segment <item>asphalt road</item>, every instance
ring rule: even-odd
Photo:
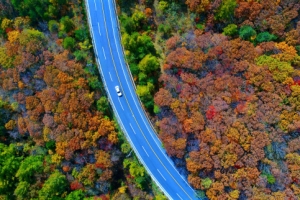
[[[134,151],[138,158],[152,178],[169,199],[179,200],[198,199],[195,192],[181,175],[177,171],[173,163],[167,155],[155,133],[144,112],[135,91],[135,87],[131,76],[125,61],[120,39],[117,17],[115,10],[115,4],[114,0],[85,0],[86,4],[88,20],[99,70],[107,92],[109,100],[113,109],[119,124],[124,132]],[[118,85],[123,95],[120,97],[116,94],[115,86]]]

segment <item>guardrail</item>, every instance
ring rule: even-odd
[[[114,112],[118,122],[126,138],[129,142],[135,153],[138,159],[142,164],[145,168],[146,170],[152,178],[152,179],[163,192],[169,199],[172,199],[159,182],[151,172],[143,160],[137,149],[136,149],[134,144],[130,138],[121,120],[115,107],[113,103],[111,103],[111,106]],[[96,59],[97,67],[100,73],[99,73],[101,77],[103,83],[108,97],[110,101],[111,102],[112,102],[112,98],[111,97],[104,78],[102,68],[101,70],[101,65],[99,60],[98,55],[96,48],[94,48],[95,54],[97,55]],[[88,24],[89,30],[90,30],[93,47],[96,47],[94,40],[93,32],[91,26],[91,22],[87,0],[85,0],[85,7],[87,12]]]

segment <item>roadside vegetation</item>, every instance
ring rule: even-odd
[[[155,124],[160,138],[164,146],[180,172],[198,192],[203,198],[214,199],[299,199],[300,178],[299,180],[300,128],[299,99],[300,77],[299,68],[300,42],[299,1],[268,0],[264,1],[209,0],[205,1],[191,0],[152,0],[130,1],[119,0],[119,14],[122,26],[122,37],[128,61],[137,86],[137,92]],[[150,68],[145,79],[144,63]],[[149,43],[139,39],[150,37]],[[156,65],[154,61],[158,61],[160,68]],[[140,88],[146,88],[143,93]]]
[[[95,61],[85,11],[84,1],[56,0],[52,1],[44,0],[17,0],[7,1],[0,1],[0,199],[63,199],[70,200],[93,199],[166,199],[153,183],[143,167],[136,158],[115,120],[104,90]]]

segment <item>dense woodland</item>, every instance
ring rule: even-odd
[[[85,199],[166,199],[151,179],[135,156],[115,120],[104,90],[95,61],[86,18],[84,1],[54,0],[30,0],[0,0],[0,133],[0,199],[39,199],[43,200],[54,199],[80,200]]]
[[[122,37],[126,58],[137,87],[137,92],[167,151],[180,172],[188,181],[202,199],[300,199],[300,30],[299,1],[293,0],[117,0]],[[136,158],[114,118],[104,91],[95,62],[85,14],[84,1],[78,0],[0,0],[0,167],[0,199],[166,199],[151,180]]]
[[[137,6],[126,11],[125,1],[120,1],[121,19],[123,27],[122,37],[128,61],[137,85],[137,92],[156,125],[160,137],[168,153],[172,158],[181,174],[185,176],[201,197],[211,199],[300,199],[300,193],[300,86],[300,31],[299,0],[266,0],[262,1],[248,0],[184,0],[173,1],[167,0],[153,1],[141,0]],[[150,37],[154,45],[143,43],[142,38]]]

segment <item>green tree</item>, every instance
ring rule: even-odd
[[[57,170],[55,172],[50,175],[50,176],[45,182],[42,188],[39,192],[39,199],[62,199],[61,197],[63,193],[67,190],[67,180],[65,176]]]
[[[138,75],[139,85],[146,85],[147,83],[148,78],[147,74],[143,73],[145,72],[140,72]]]
[[[159,32],[163,33],[163,36],[168,37],[171,35],[172,27],[168,24],[159,24],[158,29]]]
[[[8,68],[14,67],[13,66],[13,61],[14,61],[13,57],[9,57],[6,52],[6,48],[4,47],[0,47],[0,66],[7,69]]]
[[[139,72],[139,70],[138,65],[134,63],[130,63],[129,66],[131,72],[134,77],[138,76]]]
[[[227,36],[232,36],[236,34],[237,34],[238,30],[237,29],[237,25],[235,24],[230,24],[226,26],[223,30],[223,34]]]
[[[156,55],[156,51],[152,41],[151,37],[145,34],[144,34],[137,36],[137,46],[138,48],[136,49],[137,51],[138,58],[142,59],[143,58],[148,54]]]
[[[124,142],[121,146],[121,151],[125,154],[129,153],[131,149],[130,144],[128,142]]]
[[[153,113],[154,112],[156,114],[158,114],[160,111],[160,107],[158,105],[154,105]]]
[[[152,83],[148,82],[147,85],[138,85],[136,91],[141,100],[147,109],[152,110],[153,110],[154,102],[152,92],[154,91],[154,87]]]
[[[130,61],[133,62],[137,63],[142,59],[148,54],[150,54],[155,55],[156,53],[153,43],[150,37],[145,34],[142,34],[142,35],[136,32],[134,32],[134,33],[130,35],[126,33],[125,32],[122,36],[123,45],[124,43],[125,50],[129,50],[128,51],[127,57],[131,57]]]
[[[285,81],[287,77],[291,76],[294,72],[295,71],[293,67],[292,67],[290,63],[281,61],[277,59],[270,56],[264,55],[257,57],[256,60],[256,64],[260,66],[268,66],[268,68],[272,74],[274,79],[275,80],[279,82],[283,82]]]
[[[134,26],[136,29],[141,27],[144,23],[146,19],[146,17],[144,13],[145,12],[140,11],[139,9],[135,9],[133,15],[132,13],[132,17],[131,17],[134,24]]]
[[[233,19],[233,17],[234,11],[237,5],[237,4],[236,0],[223,0],[222,3],[215,14],[215,19],[218,20],[224,21]]]
[[[164,12],[168,7],[168,2],[161,0],[163,1],[159,1],[158,5],[158,9],[162,12]]]
[[[134,177],[135,184],[141,189],[145,189],[145,188],[147,184],[149,179],[148,175],[147,175],[144,167],[137,162],[137,160],[131,159],[124,159],[123,164],[124,168],[129,169],[129,172],[132,177]]]
[[[129,172],[131,176],[136,177],[144,176],[145,172],[145,170],[143,166],[139,164],[136,160],[130,159],[124,159],[123,164],[124,168],[130,169],[129,170]]]
[[[22,46],[24,46],[28,44],[29,43],[39,43],[40,45],[44,45],[46,42],[46,38],[44,34],[44,33],[34,29],[24,29],[21,33],[19,37],[19,41]]]
[[[32,155],[30,156],[25,158],[22,163],[16,174],[16,177],[18,177],[20,181],[26,181],[30,183],[34,182],[35,180],[33,179],[34,175],[42,172],[43,170],[43,157],[40,155],[34,156],[36,155]]]
[[[157,58],[154,56],[150,54],[148,54],[140,61],[138,66],[140,71],[144,72],[146,74],[150,73],[159,69],[160,66]]]
[[[63,41],[63,47],[66,49],[70,50],[74,49],[76,43],[74,38],[70,37],[66,37]]]
[[[56,144],[55,140],[49,140],[48,142],[47,140],[45,147],[50,150],[54,151],[56,148]]]
[[[58,38],[62,39],[63,38],[67,37],[67,33],[64,31],[59,31],[58,34]]]
[[[96,104],[97,106],[97,110],[103,113],[107,113],[107,112],[109,108],[109,104],[108,100],[105,96],[101,96],[103,97],[100,97],[99,101],[98,99]]]
[[[73,191],[69,194],[66,196],[65,200],[80,200],[84,199],[85,195],[83,191],[81,190],[77,190]]]
[[[16,146],[14,145],[16,144],[11,144],[8,146],[2,143],[0,143],[0,194],[4,194],[10,197],[13,195],[13,190],[14,192],[15,185],[18,181],[19,180],[15,178],[16,173],[18,170],[20,166],[23,159],[21,152],[18,151]]]
[[[75,57],[76,62],[77,61],[81,61],[85,60],[88,56],[88,52],[81,50],[77,50],[73,53]]]
[[[247,25],[243,26],[242,26],[239,31],[239,35],[242,39],[247,40],[253,40],[256,35],[256,31],[250,26]]]
[[[126,33],[130,34],[136,30],[136,28],[133,20],[125,14],[122,14],[120,18],[122,26],[123,27],[124,27]]]
[[[97,76],[93,76],[89,78],[88,79],[88,83],[91,88],[95,90],[98,89],[99,89],[103,86],[102,85]]]
[[[260,33],[259,33],[255,39],[256,43],[266,42],[274,40],[278,39],[277,38],[275,35],[271,34],[268,32],[262,32]]]
[[[72,20],[67,16],[63,17],[60,20],[59,30],[62,31],[66,32],[67,33],[71,32],[75,27],[75,26]]]
[[[75,30],[75,38],[79,41],[83,41],[87,39],[89,34],[88,32],[88,28],[86,27],[83,28]]]
[[[148,184],[147,177],[145,176],[139,176],[141,177],[137,177],[135,180],[135,184],[136,182],[137,187],[143,190],[146,188],[147,182]]]
[[[201,180],[201,185],[206,189],[207,189],[211,186],[212,182],[213,181],[209,178],[205,178]]]
[[[14,194],[17,198],[18,199],[26,199],[28,197],[28,193],[29,191],[30,185],[29,183],[25,181],[20,181],[22,182],[19,182],[14,192]]]
[[[295,48],[297,52],[297,53],[300,57],[300,45],[296,45],[298,46],[295,46]]]
[[[275,177],[271,174],[267,173],[262,173],[262,175],[261,176],[265,178],[266,178],[267,182],[270,184],[274,184],[276,181]]]
[[[10,106],[13,111],[17,111],[17,110],[19,106],[18,102],[13,102],[13,104],[12,102]]]
[[[41,19],[46,20],[48,19],[48,15],[47,11],[49,4],[49,0],[11,0],[11,2],[14,8],[18,11],[21,16],[29,16],[33,22],[37,22]]]

